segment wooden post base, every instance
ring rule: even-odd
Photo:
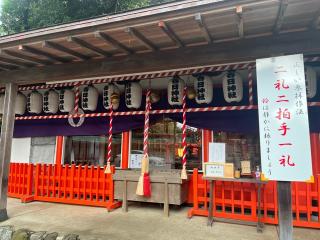
[[[35,201],[34,200],[34,196],[30,195],[32,196],[26,195],[25,195],[21,197],[21,202],[23,203],[27,203]]]
[[[278,189],[278,193],[279,223],[280,232],[279,239],[282,240],[292,240],[293,238],[293,226],[292,221],[293,223],[292,210],[291,188],[291,182],[278,181],[277,185]]]
[[[122,203],[123,202],[117,201],[115,201],[109,204],[108,205],[107,207],[108,211],[109,212],[120,207],[121,207]]]
[[[5,209],[0,209],[0,222],[8,220],[7,210]]]

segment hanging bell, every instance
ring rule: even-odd
[[[192,100],[195,99],[196,95],[195,89],[190,87],[188,87],[187,90],[186,94],[188,99]]]
[[[111,98],[111,102],[113,106],[119,106],[120,98],[119,94],[117,93],[112,93]]]
[[[151,92],[150,96],[150,100],[152,104],[156,103],[160,101],[160,97],[159,94],[155,93],[156,92]]]

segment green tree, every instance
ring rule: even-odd
[[[45,27],[68,22],[118,12],[134,9],[156,4],[173,1],[171,0],[3,0],[0,19],[1,23],[0,32],[2,35],[16,33],[37,28]]]

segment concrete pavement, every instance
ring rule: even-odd
[[[188,207],[173,209],[171,210],[169,219],[162,215],[162,208],[158,205],[151,205],[129,204],[129,213],[124,213],[119,209],[109,213],[103,208],[68,205],[38,202],[23,204],[18,199],[9,199],[8,204],[8,212],[10,219],[4,222],[0,223],[0,225],[13,225],[17,228],[28,228],[37,231],[46,231],[64,233],[72,233],[79,234],[82,240],[108,239],[109,240],[177,240],[206,240],[210,239],[219,240],[274,240],[278,239],[277,229],[276,226],[266,225],[263,234],[257,233],[255,227],[221,223],[214,223],[214,227],[207,227],[206,222],[207,218],[201,217],[186,218]],[[320,240],[320,230],[295,228],[294,233],[295,240]]]

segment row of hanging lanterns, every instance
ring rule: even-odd
[[[64,113],[68,113],[74,110],[75,98],[75,92],[70,89],[64,89],[59,92],[55,90],[51,89],[42,94],[35,90],[30,93],[26,96],[19,91],[16,101],[15,112],[18,115],[24,115],[26,108],[29,113],[38,114],[42,112],[51,114],[55,114],[59,111]],[[196,103],[201,104],[208,104],[212,102],[213,98],[213,84],[212,77],[205,75],[200,75],[195,79],[193,87],[187,87],[187,97],[190,99],[195,99]],[[240,102],[243,98],[243,81],[241,75],[235,71],[228,71],[222,78],[222,88],[225,101],[229,103],[236,102]],[[185,81],[177,76],[169,80],[167,89],[168,101],[170,105],[182,105],[183,97],[183,92],[186,85]],[[142,100],[142,88],[139,82],[125,83],[125,103],[128,108],[132,109],[136,109],[140,108]],[[97,110],[99,94],[98,89],[92,85],[87,85],[81,93],[81,108],[86,111],[93,111]],[[111,83],[105,85],[103,89],[103,107],[108,110],[112,104],[113,110],[117,110],[120,102],[120,90],[115,84]],[[305,73],[307,93],[307,98],[315,98],[317,86],[316,71],[311,66],[305,66]],[[160,100],[160,96],[153,91],[150,96],[152,104]],[[3,114],[4,94],[0,94],[0,114]]]
[[[212,102],[213,98],[213,82],[211,76],[201,75],[196,78],[194,82],[194,88],[187,88],[187,97],[190,99],[194,99],[199,104],[208,104]],[[222,81],[224,98],[226,102],[230,103],[233,102],[240,102],[243,97],[243,82],[241,76],[237,72],[233,71],[228,71],[223,77]],[[186,85],[184,80],[176,76],[169,80],[168,87],[168,101],[170,105],[182,105],[183,91]]]
[[[28,94],[27,97],[23,94],[19,92],[16,102],[16,109],[15,113],[19,115],[24,115],[26,108],[28,113],[38,114],[42,112],[46,113],[55,114],[59,111],[64,113],[68,113],[75,109],[75,94],[73,90],[69,89],[64,89],[59,92],[51,89],[42,94],[35,90]],[[136,109],[140,108],[142,99],[142,88],[140,84],[136,82],[126,84],[125,89],[125,99],[127,107]],[[81,108],[86,111],[95,111],[98,105],[99,91],[92,84],[84,88],[81,94]],[[120,90],[115,84],[106,84],[103,89],[103,107],[108,110],[112,104],[114,110],[118,109],[120,101]],[[4,94],[0,94],[0,114],[3,114]]]

